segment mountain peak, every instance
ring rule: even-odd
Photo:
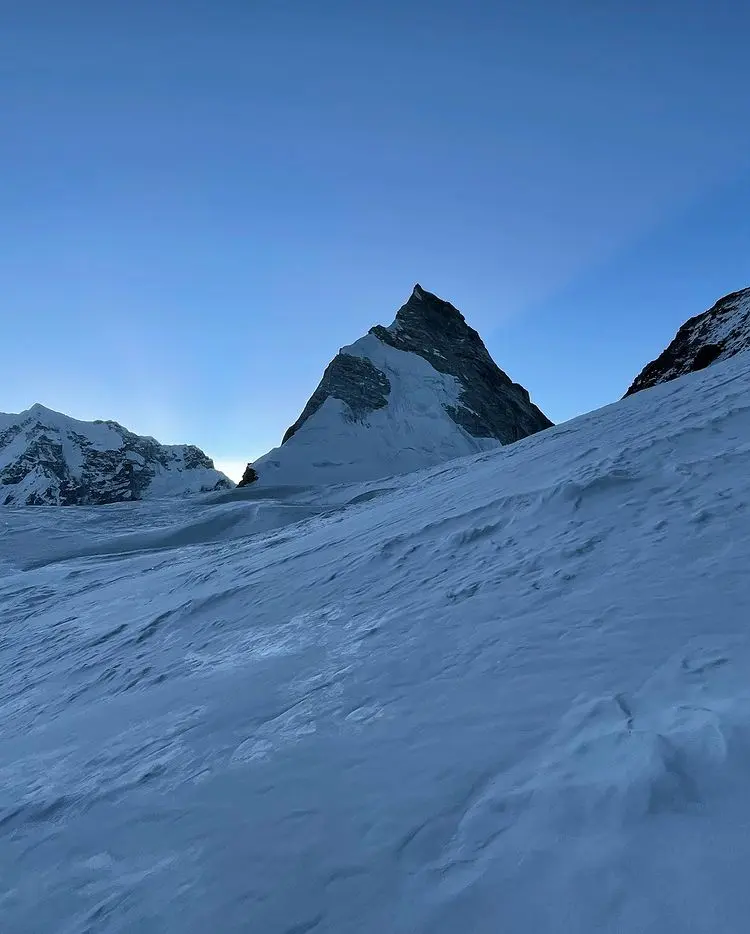
[[[496,366],[477,331],[467,323],[462,313],[451,303],[424,289],[417,282],[409,299],[398,311],[392,324],[388,328],[378,325],[370,329],[370,333],[394,347],[418,354],[432,364],[438,371],[458,375],[455,371],[471,360],[492,372],[491,382],[498,381],[507,386],[515,385],[505,373]]]
[[[33,403],[22,415],[37,416],[41,416],[50,414],[57,415],[61,414],[49,408],[38,402]]]
[[[403,473],[523,438],[552,424],[530,400],[528,392],[497,367],[477,332],[467,324],[462,314],[451,304],[416,284],[390,326],[375,325],[364,337],[340,351],[325,370],[323,378],[295,423],[286,431],[281,446],[252,464],[256,479],[283,485],[304,485],[369,479]]]
[[[456,307],[434,293],[430,292],[417,283],[406,303],[397,312],[395,323],[411,314],[416,314],[437,319],[444,317],[454,317],[465,323],[464,317]]]

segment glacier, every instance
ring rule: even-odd
[[[338,486],[269,487],[98,507],[7,507],[0,512],[0,918],[12,934],[263,932],[267,934],[441,934],[498,932],[745,932],[750,904],[750,806],[745,789],[750,755],[750,587],[750,355],[744,354],[519,441],[414,473]]]

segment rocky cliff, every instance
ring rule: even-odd
[[[704,368],[719,360],[726,359],[750,348],[750,287],[723,297],[712,308],[690,319],[683,324],[672,341],[659,357],[648,364],[636,378],[628,390],[625,396]]]

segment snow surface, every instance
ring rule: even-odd
[[[310,486],[375,479],[410,472],[439,464],[451,459],[499,447],[501,442],[491,438],[474,438],[448,415],[443,406],[459,405],[462,386],[454,376],[441,373],[418,354],[402,351],[385,344],[371,333],[339,352],[367,359],[388,378],[391,388],[386,406],[369,413],[363,420],[354,419],[347,404],[330,396],[286,443],[256,460],[253,465],[259,475],[259,486]]]
[[[745,354],[503,448],[404,477],[315,491],[248,488],[186,501],[122,504],[102,509],[11,508],[0,512],[0,796],[0,914],[3,930],[19,934],[262,932],[266,934],[407,934],[601,932],[745,932],[750,908],[750,678],[750,521],[750,355]]]

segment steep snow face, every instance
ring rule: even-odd
[[[453,306],[417,286],[389,328],[375,326],[366,337],[341,350],[325,371],[324,377],[297,421],[285,434],[282,445],[254,463],[245,480],[266,485],[304,485],[370,479],[408,472],[481,450],[509,443],[552,425],[530,400],[528,392],[496,367],[479,336]]]
[[[188,445],[162,445],[151,438],[137,436],[114,422],[82,422],[36,404],[21,414],[0,414],[0,505],[61,505],[104,504],[144,498],[232,488],[234,484],[213,467],[213,462],[196,447]]]
[[[364,480],[405,473],[501,445],[497,439],[474,437],[452,419],[447,410],[458,405],[462,387],[455,377],[440,373],[420,356],[390,347],[371,333],[342,350],[336,360],[353,360],[359,363],[345,364],[355,373],[361,398],[364,373],[372,373],[373,390],[361,405],[329,395],[279,449],[275,449],[253,463],[261,485],[311,486]],[[370,366],[362,367],[360,361],[366,361]]]
[[[310,931],[316,934],[496,934],[497,930],[540,934],[746,932],[750,902],[750,805],[746,781],[750,762],[750,587],[750,355],[742,355],[514,444],[399,478],[278,497],[256,486],[200,498],[64,510],[6,509],[0,519],[0,898],[4,931],[161,934]]]
[[[650,387],[705,368],[715,362],[729,358],[750,348],[750,288],[726,295],[709,310],[688,320],[679,330],[675,338],[657,359],[648,364],[638,376],[628,390],[626,396]]]

